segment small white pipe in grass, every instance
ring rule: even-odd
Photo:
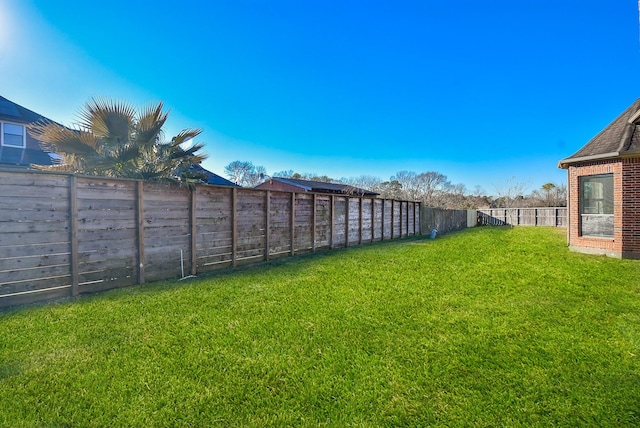
[[[180,255],[181,273],[181,279],[179,280],[183,280],[189,278],[193,278],[196,276],[194,275],[189,275],[185,277],[184,272],[183,249],[180,249]]]

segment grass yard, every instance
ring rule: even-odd
[[[67,302],[0,312],[0,426],[536,426],[638,426],[640,422],[640,262],[569,253],[563,230],[543,228],[479,228],[432,239],[412,239],[316,254],[181,282],[165,282],[118,290]]]

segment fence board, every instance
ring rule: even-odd
[[[15,255],[8,257],[4,257],[0,258],[0,275],[9,275],[13,272],[16,272],[21,270],[36,269],[48,266],[59,266],[63,265],[69,268],[70,256],[69,248],[67,244],[66,248],[61,248],[61,250],[66,250],[66,252],[54,253],[43,255]]]
[[[69,242],[63,242],[61,243],[55,243],[51,244],[47,243],[30,245],[18,245],[14,246],[0,247],[0,267],[4,261],[14,259],[18,261],[10,263],[19,263],[22,261],[37,257],[52,257],[64,254],[70,254]]]
[[[330,197],[318,195],[316,199],[316,217],[315,240],[315,248],[325,248],[331,246],[331,201]]]
[[[313,199],[312,195],[301,194],[296,198],[295,209],[294,246],[296,251],[313,249]]]

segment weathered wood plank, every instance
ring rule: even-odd
[[[87,219],[78,221],[78,232],[97,231],[131,230],[135,231],[137,226],[135,218],[133,217],[126,219],[113,219],[109,218],[101,219]]]
[[[202,266],[208,266],[206,265],[216,264],[224,262],[231,262],[231,255],[232,257],[231,251],[227,253],[223,253],[201,257],[197,257],[199,268]]]
[[[132,185],[129,185],[128,188],[116,189],[95,189],[82,187],[79,184],[77,196],[79,200],[84,200],[83,204],[87,204],[93,202],[108,200],[131,201],[135,200],[135,191]]]
[[[20,186],[40,188],[59,187],[69,188],[68,187],[69,174],[62,175],[45,173],[36,173],[29,171],[10,171],[0,171],[0,188],[5,187],[13,187]]]
[[[47,255],[35,255],[19,256],[0,258],[0,275],[9,275],[13,272],[26,269],[36,269],[41,267],[65,265],[69,268],[71,259],[69,249],[67,246],[66,252],[46,254]]]
[[[13,258],[36,257],[53,256],[61,254],[70,254],[70,249],[69,242],[62,242],[58,243],[39,243],[28,245],[22,245],[0,246],[0,260],[5,259]]]
[[[27,193],[27,195],[12,197],[6,197],[3,195],[0,199],[0,212],[4,212],[10,210],[41,211],[59,211],[68,216],[68,198],[59,198],[55,199],[49,198],[38,198],[30,197]]]
[[[70,296],[71,285],[64,285],[45,289],[40,289],[32,291],[26,291],[16,292],[15,294],[7,293],[3,295],[0,295],[0,307],[6,307],[27,304]]]
[[[99,283],[107,286],[110,288],[116,288],[120,286],[127,286],[137,284],[137,274],[134,266],[129,267],[123,267],[119,269],[113,268],[101,271],[98,270],[89,272],[83,272],[79,274],[79,292],[88,292],[88,287],[86,286]]]
[[[84,251],[81,248],[78,253],[79,263],[79,270],[82,270],[85,264],[94,262],[114,260],[114,263],[119,263],[119,260],[124,259],[131,260],[131,263],[135,265],[137,253],[135,248],[105,248],[100,250]]]
[[[11,282],[19,282],[44,279],[53,277],[66,276],[70,275],[70,266],[67,262],[63,264],[47,264],[39,266],[27,268],[18,268],[0,271],[0,275],[4,278],[10,278]],[[0,279],[0,285],[3,284],[4,279]]]
[[[0,218],[0,230],[8,229],[12,228],[10,224],[1,224],[6,222],[11,223],[19,222],[24,223],[47,221],[68,221],[69,212],[46,210],[28,210],[16,209],[14,210],[2,210]]]
[[[30,222],[26,222],[4,223],[11,226],[9,230],[9,226],[5,229],[0,230],[0,233],[4,234],[43,233],[61,231],[68,231],[69,227],[69,223],[68,220],[51,220],[53,221]]]
[[[27,292],[46,289],[54,287],[68,286],[71,287],[71,280],[69,272],[56,276],[28,279],[19,279],[15,280],[12,278],[4,278],[0,279],[0,295],[4,295],[16,293]]]
[[[18,199],[28,195],[30,198],[39,199],[44,199],[49,200],[54,199],[67,200],[68,194],[68,186],[45,186],[41,187],[37,186],[10,186],[4,185],[0,188],[0,192],[3,198],[7,198]]]
[[[78,236],[79,242],[86,243],[99,243],[103,241],[116,241],[134,239],[137,232],[135,228],[126,228],[124,229],[110,229],[106,230],[102,229],[92,230],[78,230]]]
[[[14,233],[7,231],[0,231],[0,247],[8,247],[22,245],[43,245],[51,243],[52,244],[69,242],[69,233],[65,230],[56,230],[52,231],[34,233],[26,232],[20,232]]]

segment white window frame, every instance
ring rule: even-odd
[[[26,149],[26,126],[23,124],[11,122],[0,121],[0,146],[7,147],[22,149]],[[21,127],[23,131],[22,134],[22,145],[18,146],[19,145],[7,144],[5,141],[5,125],[9,125]]]

